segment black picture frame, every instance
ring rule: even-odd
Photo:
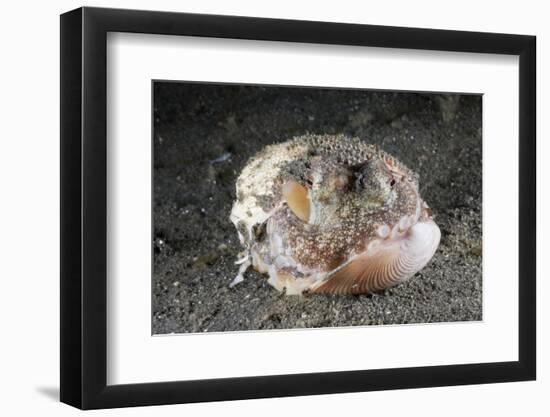
[[[348,24],[226,16],[95,8],[84,7],[61,15],[61,312],[61,401],[82,409],[89,409],[275,397],[532,380],[536,378],[536,105],[536,38],[531,36]],[[107,386],[107,304],[107,179],[106,42],[108,32],[122,32],[278,41],[515,55],[519,57],[519,305],[519,361],[505,362],[265,376]]]

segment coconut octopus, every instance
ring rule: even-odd
[[[343,135],[305,135],[286,142],[267,146],[247,162],[236,183],[236,197],[230,217],[238,232],[239,238],[245,250],[237,263],[241,265],[237,276],[230,285],[235,285],[244,279],[243,275],[249,266],[269,276],[268,283],[287,294],[310,294],[314,293],[355,294],[376,292],[396,285],[408,279],[425,266],[433,256],[439,244],[440,230],[433,220],[431,210],[419,195],[418,176],[395,158],[376,147]]]

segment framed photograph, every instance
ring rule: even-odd
[[[227,16],[92,8],[81,8],[61,15],[61,401],[85,409],[534,380],[536,375],[535,37],[531,36]]]

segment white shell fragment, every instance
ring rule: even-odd
[[[230,219],[234,223],[246,252],[240,263],[239,271],[231,286],[243,281],[246,269],[251,265],[259,272],[268,274],[268,284],[287,294],[324,293],[341,294],[368,293],[385,289],[407,280],[426,265],[436,252],[441,236],[428,205],[419,197],[417,175],[384,151],[354,138],[327,135],[323,136],[306,135],[286,142],[266,147],[248,162],[237,179],[236,192],[237,198],[233,206]]]

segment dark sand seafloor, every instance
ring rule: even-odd
[[[154,220],[153,334],[323,327],[362,325],[482,320],[482,225],[481,221],[482,179],[481,97],[381,92],[358,90],[329,90],[154,82]],[[239,269],[234,263],[242,249],[229,215],[235,195],[236,178],[248,159],[265,145],[286,140],[306,132],[317,134],[343,133],[376,144],[399,159],[419,174],[421,195],[430,206],[442,233],[441,243],[432,261],[407,282],[386,291],[369,295],[348,295],[286,296],[268,285],[264,276],[250,269],[245,275],[245,281],[232,289],[228,286]]]

